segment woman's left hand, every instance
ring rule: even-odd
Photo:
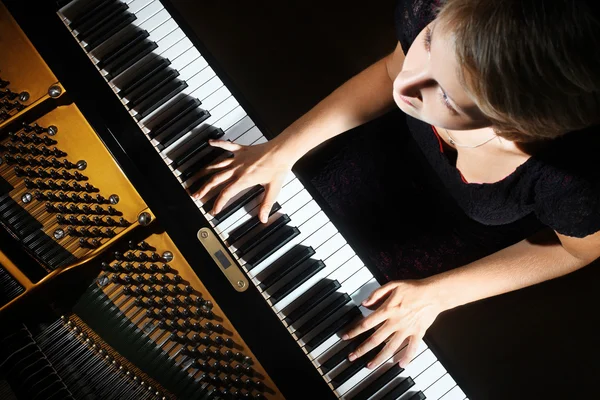
[[[392,281],[375,290],[361,305],[371,308],[378,303],[381,303],[374,312],[363,319],[360,323],[349,330],[341,339],[349,340],[372,328],[376,328],[374,333],[365,341],[349,354],[349,361],[354,361],[387,340],[382,350],[368,363],[367,368],[374,368],[395,354],[407,339],[408,344],[398,364],[403,368],[415,357],[421,339],[437,317],[444,309],[437,295],[431,291],[425,280],[408,280],[406,281]]]

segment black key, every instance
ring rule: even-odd
[[[213,222],[214,225],[217,225],[224,220],[243,207],[255,198],[261,194],[265,191],[264,187],[261,185],[256,185],[245,193],[245,194],[226,207],[214,217]]]
[[[149,36],[148,32],[144,30],[135,30],[123,38],[121,43],[113,49],[105,54],[101,60],[97,64],[98,69],[104,69],[108,65],[113,62],[126,53],[132,48]]]
[[[298,244],[268,267],[265,272],[270,273],[267,277],[263,279],[260,285],[261,289],[266,289],[285,276],[315,254],[315,250],[311,247],[308,247]]]
[[[188,86],[187,82],[175,79],[158,90],[137,108],[138,114],[134,116],[137,121],[140,121],[154,111]]]
[[[113,4],[118,2],[118,0],[100,0],[98,1],[93,1],[88,4],[85,9],[80,12],[77,16],[73,17],[69,25],[72,30],[75,30],[84,23],[85,23],[91,18],[98,14],[103,9],[109,7]]]
[[[278,250],[301,233],[297,227],[284,226],[283,228],[278,231],[276,235],[271,235],[263,244],[263,248],[256,253],[253,257],[248,260],[245,266],[249,271],[269,257]]]
[[[153,139],[160,135],[168,129],[174,123],[182,118],[187,114],[193,110],[197,109],[201,103],[199,99],[194,98],[190,98],[179,102],[171,108],[168,112],[169,115],[164,118],[161,122],[154,126],[148,134],[149,138]]]
[[[371,329],[371,330],[364,332],[348,342],[348,344],[334,354],[330,356],[327,360],[320,365],[320,369],[326,372],[330,371],[338,365],[348,357],[351,352],[352,352],[369,337],[375,332],[375,329]]]
[[[258,214],[248,220],[244,223],[233,230],[229,235],[227,240],[230,244],[236,241],[261,223],[259,219]],[[276,202],[273,206],[269,213],[269,218],[276,212],[280,210],[281,206]]]
[[[123,14],[128,9],[128,5],[122,2],[115,2],[103,8],[89,18],[78,27],[76,36],[79,40],[86,41],[87,37],[88,37],[104,25],[107,24],[119,15]]]
[[[170,133],[161,139],[160,143],[156,146],[158,150],[162,150],[170,146],[194,128],[210,117],[210,113],[206,110],[196,109],[184,118],[173,125],[169,131]]]
[[[397,362],[393,366],[363,389],[352,398],[352,400],[368,400],[369,398],[380,390],[402,372],[405,370],[399,366]]]
[[[426,397],[422,391],[420,391],[411,396],[408,400],[425,400],[426,398]]]
[[[332,280],[323,279],[293,302],[291,305],[300,304],[289,313],[287,313],[285,308],[281,313],[286,316],[285,321],[288,325],[294,322],[315,306],[320,303],[331,294],[341,287],[341,284],[336,280],[330,281]]]
[[[296,329],[296,335],[301,338],[318,325],[329,318],[333,315],[351,300],[350,296],[346,293],[336,293],[332,295],[334,299],[325,308],[320,311],[312,318],[307,321],[301,326]]]
[[[143,40],[116,59],[110,64],[105,67],[105,70],[109,73],[104,77],[108,80],[111,80],[129,68],[157,48],[158,46],[154,41]]]
[[[119,91],[117,94],[122,98],[126,97],[127,95],[146,83],[153,76],[166,68],[171,64],[170,60],[159,57],[154,57],[153,59],[144,64],[144,66],[138,69],[133,77],[126,82],[122,83]]]
[[[113,35],[137,19],[136,15],[128,12],[125,12],[118,16],[109,24],[103,26],[91,34],[86,40],[87,44],[83,47],[88,53],[107,40]],[[105,76],[109,80],[113,78],[110,74]]]
[[[213,173],[210,173],[198,178],[194,183],[187,188],[188,192],[192,195],[200,190],[203,185],[212,177]]]
[[[386,343],[382,343],[371,350],[361,357],[350,364],[349,366],[334,377],[332,379],[330,383],[336,388],[343,384],[345,382],[366,366],[383,348]]]
[[[395,400],[401,396],[405,393],[412,387],[416,384],[410,376],[398,384],[380,400]]]
[[[128,100],[127,107],[130,109],[134,109],[153,95],[155,91],[166,85],[179,76],[179,71],[170,68],[162,71],[151,79],[148,85],[144,85],[144,88],[139,88],[127,96]]]
[[[284,214],[275,221],[266,227],[249,239],[242,245],[237,249],[236,254],[240,257],[242,257],[261,243],[276,232],[280,228],[286,225],[292,219],[286,214]]]
[[[223,129],[217,128],[212,127],[206,130],[206,140],[199,141],[196,147],[191,147],[183,153],[176,158],[171,165],[175,168],[179,167],[200,153],[209,146],[208,139],[218,139],[224,135]]]
[[[349,311],[340,318],[335,321],[314,337],[304,346],[309,352],[320,345],[331,336],[337,332],[343,329],[348,325],[352,323],[360,316],[362,316],[361,310],[357,307],[352,307]]]
[[[204,156],[182,171],[179,177],[184,183],[186,181],[200,171],[205,167],[209,165],[222,156],[228,154],[232,154],[227,151],[220,148],[211,148],[211,150]],[[216,195],[212,200],[213,204],[216,199]],[[207,208],[203,206],[207,211],[213,208]]]
[[[305,282],[325,267],[325,263],[321,260],[312,263],[308,268],[304,270],[297,276],[274,293],[271,294],[272,301],[276,302],[286,296]],[[308,260],[307,262],[312,262],[312,260]]]

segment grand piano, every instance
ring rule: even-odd
[[[393,358],[372,374],[362,367],[352,371],[343,359],[344,348],[335,333],[350,320],[369,311],[357,307],[361,297],[384,281],[360,261],[360,246],[345,223],[335,218],[310,184],[310,170],[335,149],[336,140],[307,156],[310,162],[300,163],[288,180],[268,226],[251,239],[247,236],[256,226],[254,210],[261,192],[255,187],[238,199],[237,205],[214,217],[206,214],[211,203],[192,200],[189,195],[203,180],[197,173],[205,161],[223,156],[210,153],[203,144],[208,137],[219,137],[246,144],[257,144],[274,136],[334,88],[393,48],[392,0],[352,6],[340,1],[287,4],[276,2],[232,4],[155,0],[27,2],[6,0],[7,7],[137,191],[263,368],[279,395],[291,399],[322,398],[549,399],[594,397],[598,350],[593,332],[596,321],[594,287],[596,272],[592,266],[560,279],[452,310],[441,315],[430,330],[418,356],[405,372],[393,367]],[[232,288],[231,277],[220,272],[224,264],[199,243],[201,227],[228,244],[232,259],[241,266],[248,288]],[[83,320],[90,312],[79,300],[74,309]],[[86,321],[98,333],[102,324],[89,317]],[[115,264],[105,264],[104,272],[119,272]],[[161,386],[160,371],[150,376]],[[315,299],[324,299],[325,308],[318,308]],[[84,295],[90,305],[93,294],[88,290]],[[226,398],[224,393],[210,392],[210,396]],[[410,378],[415,386],[404,386]]]

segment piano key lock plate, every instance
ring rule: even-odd
[[[197,237],[208,252],[237,292],[242,292],[248,289],[248,281],[236,262],[232,258],[228,252],[219,240],[209,228],[203,228],[198,231]]]
[[[30,109],[50,98],[56,98],[62,95],[65,90],[57,81],[55,76],[3,4],[0,1],[0,129],[19,117]]]

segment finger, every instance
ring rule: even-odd
[[[231,178],[233,171],[231,170],[224,170],[212,176],[206,183],[194,196],[197,199],[201,199],[211,190],[222,183]],[[208,211],[210,210],[205,210]]]
[[[416,357],[419,346],[422,337],[413,335],[414,336],[410,336],[408,345],[404,353],[399,361],[399,367],[404,368]]]
[[[229,200],[233,198],[234,196],[247,188],[248,187],[243,185],[238,182],[233,182],[225,187],[220,193],[217,198],[214,204],[213,211],[212,209],[211,214],[215,215],[219,213],[225,206]]]
[[[380,352],[367,364],[367,368],[371,369],[377,366],[391,357],[392,357],[401,346],[404,340],[404,335],[399,332],[395,332],[397,333],[392,334],[391,338],[386,344]]]
[[[380,328],[375,331],[370,337],[361,344],[352,352],[348,356],[349,361],[353,361],[363,356],[370,351],[382,343],[392,334],[392,330],[386,325],[388,324],[383,324]]]
[[[212,170],[221,168],[229,166],[234,160],[233,158],[227,158],[223,160],[214,164],[207,166],[203,169],[208,170]]]
[[[272,208],[276,198],[280,191],[281,185],[267,184],[265,194],[263,201],[259,210],[259,218],[262,223],[266,223],[267,222]]]
[[[394,282],[390,282],[386,284],[373,291],[367,299],[363,300],[362,305],[366,307],[370,306],[376,303],[389,293],[391,291],[397,287],[397,286]]]
[[[351,339],[372,328],[387,319],[387,314],[381,310],[378,310],[366,317],[360,322],[356,325],[351,328],[342,336],[342,340],[347,340]]]
[[[215,147],[223,148],[222,149],[233,152],[238,150],[242,148],[243,146],[229,141],[219,140],[212,140],[212,139],[207,142],[212,146]]]

